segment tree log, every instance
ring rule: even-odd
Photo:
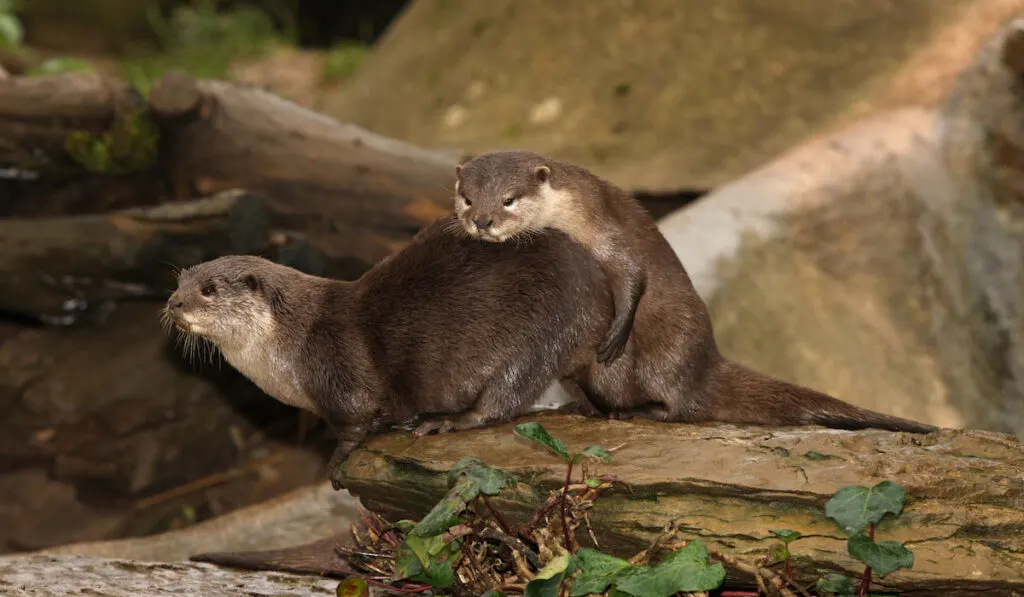
[[[173,347],[173,339],[160,328],[157,303],[121,303],[101,327],[24,329],[0,341],[0,514],[0,549],[37,549],[65,543],[147,534],[162,528],[187,505],[203,516],[230,510],[324,478],[322,453],[287,445],[295,440],[296,412],[271,399],[227,365],[200,361],[190,366]],[[189,491],[179,491],[200,479],[204,483]],[[271,423],[284,423],[275,431]]]
[[[0,309],[47,316],[58,321],[105,302],[121,299],[165,296],[175,284],[175,267],[185,267],[228,253],[264,253],[269,251],[272,239],[268,228],[264,199],[249,193],[233,191],[200,201],[126,210],[109,214],[43,219],[0,219]]]
[[[843,485],[871,486],[887,478],[906,487],[908,501],[900,518],[883,520],[876,530],[877,539],[903,541],[916,554],[914,567],[877,579],[877,588],[902,591],[904,595],[1005,595],[1024,590],[1024,493],[1020,472],[1024,467],[1024,448],[1017,439],[992,432],[946,430],[923,436],[874,430],[854,432],[832,430],[741,428],[724,425],[695,426],[639,421],[596,421],[566,414],[534,417],[576,452],[595,442],[614,451],[614,463],[589,466],[592,473],[612,474],[631,487],[610,492],[597,500],[589,518],[601,549],[625,558],[646,547],[670,520],[683,528],[682,538],[699,538],[709,546],[748,561],[765,556],[772,539],[769,529],[793,529],[805,535],[790,546],[798,580],[811,583],[830,570],[859,576],[864,566],[846,554],[846,535],[824,513],[824,503]],[[564,482],[565,465],[548,452],[514,436],[509,425],[460,433],[457,443],[449,436],[430,436],[418,440],[405,432],[374,437],[348,460],[346,487],[367,506],[393,519],[422,517],[447,491],[446,473],[462,457],[472,455],[512,473],[527,484],[491,502],[517,523],[527,522],[544,496]],[[729,584],[749,584],[749,580],[730,574]],[[583,531],[578,538],[582,545],[592,544]]]
[[[275,572],[236,571],[207,564],[182,562],[160,563],[65,556],[31,555],[0,558],[0,592],[9,597],[59,597],[75,594],[102,595],[106,597],[132,597],[161,594],[201,595],[205,597],[236,597],[240,595],[272,595],[282,597],[321,597],[334,594],[339,581],[329,579]],[[375,593],[381,595],[393,593]]]

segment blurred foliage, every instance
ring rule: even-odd
[[[281,33],[271,15],[257,7],[245,6],[223,11],[218,10],[214,0],[201,0],[193,6],[179,6],[165,19],[155,8],[149,11],[149,21],[158,41],[158,48],[127,57],[123,65],[123,74],[127,81],[146,95],[156,79],[169,70],[182,69],[196,77],[224,78],[233,61],[243,58],[256,58],[265,54],[277,44],[294,42],[295,34],[289,16]]]
[[[23,31],[22,24],[16,13],[19,7],[15,0],[0,0],[0,47],[9,48],[16,48],[21,46],[23,39]]]
[[[119,115],[111,126],[110,130],[99,133],[76,131],[69,134],[64,141],[64,149],[72,159],[86,170],[94,173],[118,175],[141,171],[152,167],[156,162],[158,155],[159,131],[144,109],[136,109]]]
[[[361,65],[369,49],[366,45],[356,42],[347,41],[337,45],[328,52],[324,61],[322,79],[325,83],[333,83],[351,76]]]

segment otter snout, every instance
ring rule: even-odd
[[[174,326],[183,331],[188,331],[189,327],[184,318],[184,303],[181,299],[178,291],[175,291],[168,300],[166,306]]]
[[[487,217],[483,217],[481,218],[477,218],[473,220],[474,224],[479,231],[483,232],[488,230],[492,226],[494,222],[493,218]]]

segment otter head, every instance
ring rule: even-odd
[[[164,310],[164,319],[186,334],[207,339],[223,349],[227,345],[235,345],[268,332],[273,321],[272,305],[267,293],[265,276],[276,266],[271,262],[255,256],[227,256],[205,262],[184,270],[179,275],[177,288],[168,300]]]
[[[463,228],[473,237],[493,242],[502,242],[521,234],[539,230],[548,225],[547,220],[552,210],[548,196],[553,192],[550,183],[551,170],[542,156],[525,151],[502,151],[482,154],[456,167],[455,212]]]

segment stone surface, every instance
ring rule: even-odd
[[[592,472],[612,474],[630,486],[603,496],[589,513],[601,549],[626,557],[647,545],[671,519],[680,523],[684,537],[698,537],[711,547],[747,559],[764,555],[772,539],[769,529],[790,528],[806,535],[792,546],[798,577],[812,582],[822,570],[843,570],[856,575],[863,568],[846,553],[846,536],[824,515],[823,506],[835,491],[848,484],[871,486],[888,478],[907,489],[908,502],[900,519],[883,521],[877,528],[877,539],[905,541],[916,554],[915,567],[886,576],[880,586],[931,595],[1004,594],[1024,587],[1024,446],[1011,436],[986,432],[950,430],[922,436],[876,431],[744,428],[722,425],[695,426],[654,422],[597,420],[565,415],[531,416],[575,452],[595,443],[614,450],[614,463],[589,466]],[[513,520],[524,521],[536,508],[539,498],[564,481],[565,466],[550,453],[513,435],[512,424],[448,436],[431,436],[418,440],[406,432],[377,437],[353,454],[347,466],[347,488],[369,507],[395,517],[419,518],[446,490],[446,473],[460,458],[471,455],[511,472],[530,485],[491,501]]]
[[[111,559],[96,559],[77,556],[32,555],[0,558],[0,592],[7,597],[63,597],[67,595],[101,595],[105,597],[138,597],[144,595],[193,595],[205,597],[236,597],[240,595],[255,597],[307,597],[334,596],[338,580],[273,572],[238,571],[200,563],[156,563]]]
[[[499,0],[484,3],[461,0],[424,0],[410,4],[381,39],[358,73],[320,106],[325,112],[396,138],[426,145],[452,146],[475,152],[514,145],[578,162],[630,189],[709,189],[744,174],[801,141],[858,117],[905,104],[927,104],[940,100],[955,76],[999,22],[1024,8],[1022,0],[775,0],[769,3],[726,0],[711,3],[659,0],[604,2],[565,0],[555,12],[542,0]],[[530,121],[531,109],[551,97],[557,97],[562,107],[555,121]],[[464,111],[458,127],[445,124],[444,112],[457,103]]]

